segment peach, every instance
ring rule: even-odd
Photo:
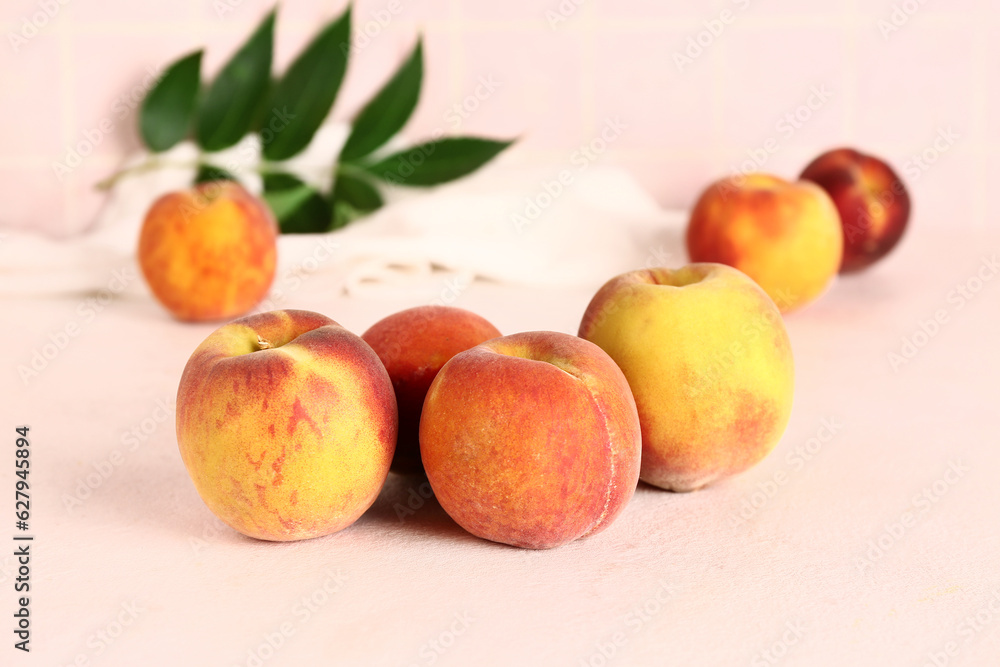
[[[238,532],[262,540],[285,541],[316,537],[339,531],[354,522],[375,500],[388,474],[396,440],[397,416],[391,381],[375,353],[362,340],[327,317],[307,311],[287,310],[251,315],[220,327],[195,350],[183,372],[177,394],[176,428],[180,454],[200,496],[212,512]]]
[[[641,451],[638,414],[625,377],[607,354],[591,343],[570,335],[551,332],[527,332],[493,339],[455,356],[442,367],[427,393],[420,424],[420,449],[428,480],[442,508],[460,525],[475,536],[505,544],[536,549],[551,548],[604,530],[620,513],[634,493],[638,477]]]
[[[186,321],[206,321],[227,319],[245,313],[260,302],[269,290],[275,274],[277,225],[268,207],[238,184],[230,181],[203,183],[192,190],[169,193],[156,201],[146,215],[139,238],[138,259],[143,274],[153,294],[176,318]]]
[[[596,293],[585,311],[578,334],[604,349],[623,371],[636,401],[642,432],[642,461],[640,478],[650,484],[673,491],[690,491],[752,467],[774,448],[787,426],[793,400],[794,370],[792,352],[781,314],[766,293],[746,275],[726,265],[707,263],[689,265],[677,270],[658,268],[630,272],[611,279]]]
[[[815,182],[828,193],[836,205],[842,225],[844,250],[840,273],[846,273],[861,270],[881,259],[895,247],[904,233],[911,210],[910,196],[900,177],[881,159],[847,148],[840,148],[822,154],[809,164],[801,174],[800,179]]]
[[[686,236],[687,248],[692,262],[723,263],[738,269],[752,278],[762,287],[783,312],[789,312],[817,298],[836,276],[841,261],[843,241],[838,213],[828,195],[818,186],[810,182],[790,183],[774,176],[762,174],[725,178],[709,186],[699,199],[691,214]]]
[[[386,368],[393,383],[399,414],[399,433],[392,467],[393,471],[406,474],[423,474],[419,443],[419,423],[424,400],[431,383],[443,365],[455,355],[501,334],[490,322],[469,311],[449,306],[427,305],[400,311],[381,320],[367,330],[362,337],[375,351]]]

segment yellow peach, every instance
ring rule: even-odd
[[[363,341],[328,318],[310,311],[271,311],[239,319],[216,330],[194,352],[184,370],[178,389],[176,423],[180,453],[196,488],[209,509],[238,532],[260,539],[282,541],[310,538],[336,532],[351,524],[374,502],[388,474],[396,440],[397,412],[391,381],[374,351]]]
[[[689,491],[751,467],[765,457],[779,441],[789,418],[793,399],[794,369],[791,347],[780,312],[764,291],[744,274],[726,265],[694,264],[675,270],[660,268],[636,271],[613,278],[595,294],[584,315],[578,335],[600,346],[618,364],[627,379],[637,405],[642,435],[641,480],[668,490]]]
[[[843,236],[839,215],[833,202],[822,188],[808,181],[791,183],[771,175],[755,173],[727,178],[712,184],[700,197],[691,214],[686,236],[687,248],[692,262],[723,263],[738,269],[752,278],[762,287],[783,312],[789,312],[814,300],[826,289],[839,270],[843,251]]]
[[[138,260],[147,283],[156,298],[178,319],[188,321],[206,321],[227,319],[245,313],[262,300],[270,288],[275,274],[277,225],[267,205],[233,182],[221,181],[202,184],[191,190],[166,194],[156,201],[148,212],[141,230],[138,249]]]

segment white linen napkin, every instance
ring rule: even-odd
[[[432,189],[396,188],[390,193],[387,205],[367,218],[328,234],[282,235],[279,239],[279,274],[301,267],[313,273],[336,273],[344,289],[352,294],[403,287],[413,275],[444,269],[466,279],[481,278],[509,284],[562,286],[598,284],[622,271],[664,263],[664,245],[675,239],[684,220],[681,211],[664,211],[623,169],[598,164],[521,168],[508,159],[487,166],[470,177]],[[7,230],[0,244],[0,293],[31,295],[82,293],[106,289],[117,271],[136,271],[135,250],[144,214],[154,199],[167,192],[190,187],[198,149],[186,142],[157,158],[167,167],[130,174],[117,182],[91,231],[69,239],[55,240],[28,232]],[[322,185],[330,178],[330,165],[346,134],[345,126],[326,126],[306,152],[288,165],[307,182]],[[237,173],[249,190],[260,193],[260,179],[250,167],[260,159],[254,136],[210,160]],[[128,291],[146,290],[140,279],[128,283]],[[143,164],[150,156],[141,153],[125,166]]]

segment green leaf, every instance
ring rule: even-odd
[[[246,135],[251,128],[269,84],[272,59],[275,12],[272,10],[249,39],[224,67],[209,88],[199,109],[196,135],[199,145],[207,151],[219,151],[235,144]]]
[[[368,155],[383,145],[402,129],[412,114],[418,102],[423,76],[423,57],[422,40],[418,40],[417,44],[412,53],[395,74],[355,117],[351,133],[342,150],[339,158],[343,161],[351,161]]]
[[[203,183],[215,181],[238,181],[238,179],[230,172],[220,167],[205,163],[199,164],[197,173],[195,177],[194,184],[198,185]]]
[[[383,205],[383,198],[375,187],[365,179],[343,172],[338,172],[332,196],[333,208],[333,229],[339,228],[344,226],[356,219],[364,216],[379,208]]]
[[[166,151],[184,139],[191,128],[200,81],[200,72],[202,49],[179,59],[170,65],[163,76],[145,98],[140,111],[140,134],[146,146],[154,152]]]
[[[271,100],[271,106],[277,114],[261,128],[264,158],[272,161],[288,159],[303,150],[310,142],[332,107],[342,82],[347,65],[350,41],[351,5],[341,15],[327,25],[295,60],[278,83]]]
[[[362,167],[370,173],[390,183],[409,186],[430,186],[454,180],[475,171],[513,143],[513,141],[499,141],[469,137],[450,137],[423,143]]]
[[[329,231],[332,218],[330,204],[322,194],[293,175],[284,173],[269,173],[264,176],[264,190],[263,197],[278,220],[281,233],[315,233]]]
[[[278,83],[274,77],[270,78],[258,105],[253,115],[253,119],[251,123],[250,132],[257,133],[267,124],[274,112],[269,102]]]

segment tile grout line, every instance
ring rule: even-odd
[[[74,136],[76,125],[75,107],[72,103],[75,97],[75,70],[72,50],[75,42],[73,30],[72,9],[67,13],[62,13],[57,19],[56,29],[59,41],[61,116],[61,126],[63,149],[55,160],[62,160],[65,152],[70,149],[76,140]],[[77,170],[61,181],[64,194],[63,205],[63,219],[59,233],[64,234],[70,229],[78,224],[77,219],[78,208],[76,182],[81,178]]]
[[[581,126],[584,130],[584,136],[594,136],[597,131],[598,121],[596,114],[596,76],[595,72],[596,58],[596,35],[599,29],[596,27],[595,12],[592,2],[584,6],[583,19],[582,51],[583,63],[581,70],[580,93],[581,98],[580,111],[580,118]]]
[[[977,144],[986,145],[986,111],[987,98],[984,84],[986,73],[986,62],[987,54],[985,25],[986,21],[984,16],[984,20],[976,20],[973,36],[973,45],[974,61],[973,66],[975,86],[973,92],[973,136],[980,138]],[[973,229],[982,230],[988,227],[986,218],[985,173],[987,162],[985,150],[975,151],[973,181],[974,185],[972,210],[973,214]]]
[[[728,74],[725,68],[728,39],[720,38],[714,43],[714,47],[709,54],[709,65],[711,69],[711,106],[712,128],[711,137],[710,162],[713,166],[718,165],[719,178],[729,175],[729,168],[725,163],[728,152],[725,129],[726,111],[725,113],[726,84],[728,80]],[[714,7],[718,8],[717,2]]]
[[[858,0],[852,0],[849,12],[850,21],[845,33],[847,64],[845,70],[844,117],[842,130],[845,138],[845,143],[855,144],[857,139],[857,130],[856,126],[857,112],[859,58],[858,53],[858,35],[861,28],[860,12],[858,10]]]
[[[464,46],[462,41],[463,29],[463,18],[461,4],[461,0],[450,0],[450,11],[452,16],[450,29],[448,30],[452,55],[450,66],[449,90],[451,99],[448,105],[460,102],[462,98],[462,82],[466,71]]]

